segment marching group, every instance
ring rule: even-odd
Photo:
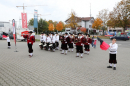
[[[92,44],[92,48],[93,46],[95,49],[96,45],[96,39],[94,39],[94,35],[92,38],[93,39],[91,39],[89,34],[83,35],[82,33],[78,33],[78,35],[76,35],[69,33],[71,34],[65,33],[65,34],[60,36],[57,34],[52,33],[48,34],[46,34],[42,33],[40,37],[40,41],[41,43],[39,45],[41,49],[45,49],[46,50],[55,52],[56,48],[58,51],[59,47],[59,40],[61,40],[61,52],[62,50],[61,54],[63,54],[67,55],[67,52],[73,52],[74,45],[75,47],[76,45],[76,53],[77,53],[76,57],[79,57],[79,53],[81,53],[81,58],[83,58],[83,49],[85,50],[84,53],[85,54],[89,55],[90,48],[90,44]]]
[[[68,50],[69,52],[73,52],[74,45],[76,48],[76,53],[77,53],[76,57],[79,57],[79,53],[81,53],[81,58],[83,58],[83,53],[89,55],[90,48],[90,44],[92,44],[92,47],[96,48],[96,39],[94,39],[94,35],[91,39],[89,34],[83,35],[82,33],[78,33],[78,35],[74,35],[70,33],[71,34],[65,33],[65,34],[60,36],[57,34],[52,33],[48,34],[46,34],[42,33],[40,37],[40,41],[41,43],[39,45],[41,49],[45,49],[46,50],[55,52],[56,48],[58,51],[59,47],[59,40],[61,40],[61,52],[62,50],[61,54],[63,54],[67,55]],[[116,70],[116,66],[117,62],[116,57],[117,52],[118,44],[116,44],[116,39],[114,39],[113,38],[112,43],[109,44],[107,49],[105,50],[109,49],[109,61],[110,65],[106,67],[108,68],[112,68],[112,64],[114,64],[113,66],[113,70]],[[32,57],[33,55],[33,51],[32,46],[35,41],[35,37],[31,34],[34,32],[30,31],[29,30],[29,35],[25,34],[23,34],[23,37],[27,39],[27,43],[28,47],[29,57]],[[10,48],[11,47],[10,40],[9,36],[7,34],[7,39],[6,37],[8,44],[8,48]],[[106,43],[102,41],[102,47],[100,44],[100,48],[104,48],[105,47]],[[104,43],[105,45],[103,45]]]

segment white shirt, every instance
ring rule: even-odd
[[[8,37],[4,39],[7,39],[7,42],[10,42],[10,38]]]
[[[51,43],[55,43],[55,36],[52,36],[51,41]]]
[[[59,35],[55,36],[55,41],[58,42],[59,42]]]
[[[77,37],[81,39],[82,37],[83,36],[79,36]]]
[[[118,44],[114,43],[115,44],[110,43],[109,46],[110,44],[109,53],[112,54],[116,54],[117,52]]]
[[[42,43],[43,39],[43,36],[41,34],[40,36],[40,40]]]
[[[49,36],[47,37],[46,38],[46,42],[45,40],[46,44],[48,41],[50,43],[51,42],[51,38]]]
[[[47,41],[46,40],[46,36],[44,34],[43,36],[43,42]]]

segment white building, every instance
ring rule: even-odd
[[[7,32],[12,32],[13,28],[12,30],[12,24],[11,26],[10,22],[8,22],[0,21],[0,33],[4,32],[9,33]]]
[[[78,19],[79,23],[78,21],[78,26],[83,27],[85,27],[85,29],[86,27],[88,34],[90,30],[93,30],[92,25],[94,21],[94,18],[92,17],[76,17],[76,22]],[[68,18],[65,22],[66,22],[67,25],[69,21],[69,20]],[[78,29],[78,28],[79,27],[75,28]],[[72,29],[71,28],[71,30],[72,30]],[[89,31],[88,32],[88,30],[89,30]]]

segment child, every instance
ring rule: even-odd
[[[94,39],[94,42],[93,47],[96,48],[96,41],[98,40]]]
[[[112,43],[108,44],[110,45],[109,50],[109,61],[110,65],[106,67],[108,68],[112,68],[112,62],[114,65],[113,70],[116,70],[116,65],[117,63],[116,56],[118,45],[116,43],[116,39],[114,39],[113,38]]]
[[[4,39],[7,39],[8,45],[9,50],[11,47],[10,43],[10,39],[8,35],[7,34],[7,38]]]

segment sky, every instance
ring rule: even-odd
[[[1,8],[0,15],[0,21],[4,21],[8,22],[13,20],[11,19],[15,19],[18,23],[20,18],[21,20],[21,12],[23,12],[23,8],[21,7],[17,8],[16,6],[22,6],[24,2],[24,4],[25,6],[29,6],[27,7],[25,7],[25,12],[27,13],[27,21],[28,21],[32,18],[34,18],[34,9],[38,10],[38,14],[44,15],[39,17],[48,20],[58,21],[62,21],[64,22],[69,16],[72,10],[75,11],[76,15],[79,17],[90,17],[90,2],[91,4],[91,16],[95,18],[96,18],[100,10],[101,11],[103,9],[109,9],[107,10],[112,11],[116,4],[122,0],[0,0],[0,10]],[[33,6],[35,5],[43,5],[41,6]],[[32,6],[32,7],[28,7],[30,6]],[[48,15],[49,14],[51,15]]]

